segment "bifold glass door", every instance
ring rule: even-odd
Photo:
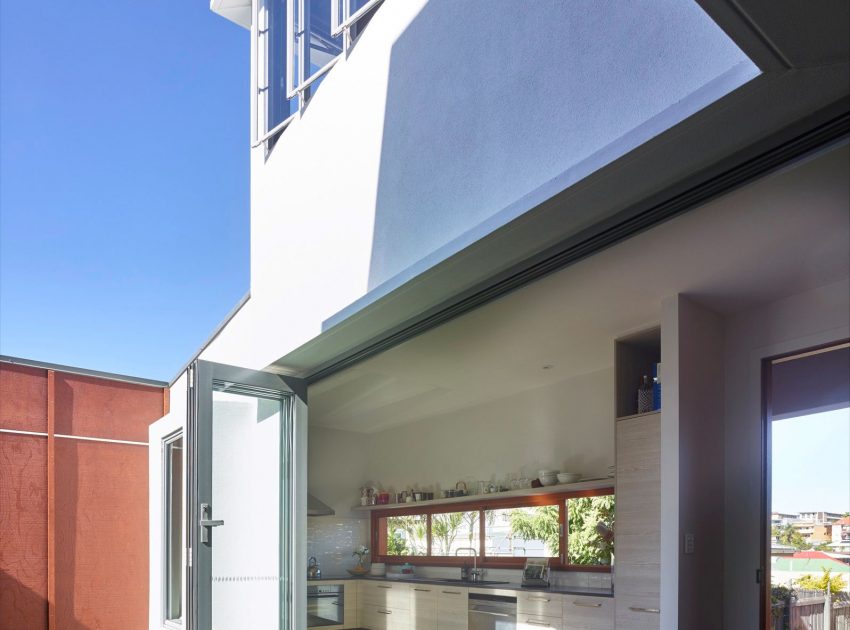
[[[303,448],[298,450],[298,441],[304,439],[306,420],[305,397],[301,381],[200,361],[194,366],[196,412],[194,417],[195,469],[193,506],[195,563],[192,571],[197,601],[196,629],[229,630],[236,628],[260,628],[272,630],[291,630],[301,626],[295,617],[304,614],[302,605],[295,609],[294,602],[304,601],[302,574],[298,538],[303,529],[305,492],[297,489],[304,484]]]

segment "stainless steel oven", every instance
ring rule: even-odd
[[[489,595],[474,593],[470,593],[468,597],[468,630],[514,630],[517,626],[516,614],[517,606],[517,598],[503,595]]]
[[[344,585],[340,584],[328,585],[307,585],[307,627],[311,628],[327,626],[340,625],[344,624]]]

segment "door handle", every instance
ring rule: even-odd
[[[201,517],[199,523],[201,530],[201,543],[210,543],[210,536],[211,528],[224,525],[224,520],[211,520],[211,506],[206,503],[202,503],[200,506]]]
[[[634,606],[630,606],[629,609],[634,612],[649,613],[659,614],[661,609],[655,608],[642,607]]]

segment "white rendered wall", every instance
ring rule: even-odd
[[[755,579],[760,560],[760,492],[762,459],[761,436],[761,362],[764,358],[850,337],[850,285],[843,281],[791,296],[726,319],[725,370],[726,375],[725,454],[726,487],[724,561],[724,627],[728,630],[757,628],[759,611],[759,587]]]
[[[540,1],[532,10],[511,0],[469,0],[465,2],[409,0],[385,2],[349,55],[330,72],[302,116],[285,131],[269,155],[261,147],[252,152],[251,299],[204,354],[205,359],[261,369],[318,335],[336,314],[368,293],[385,293],[553,196],[754,76],[756,69],[694,3],[671,0],[649,3]],[[602,217],[565,215],[564,225],[577,230]]]
[[[337,516],[351,515],[347,510],[358,502],[360,485],[369,484],[396,491],[412,487],[439,489],[454,488],[458,481],[496,480],[524,470],[532,478],[540,468],[552,468],[594,476],[605,476],[608,466],[614,463],[614,432],[613,367],[470,408],[371,434],[364,434],[318,428],[310,431],[310,490],[337,510]]]

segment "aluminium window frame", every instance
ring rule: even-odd
[[[556,505],[559,509],[560,537],[559,555],[550,558],[552,568],[557,570],[611,573],[612,565],[594,565],[570,564],[567,557],[568,549],[567,504],[568,499],[615,495],[614,486],[584,490],[531,495],[523,497],[491,498],[471,497],[469,501],[446,504],[424,505],[408,505],[372,510],[370,524],[371,561],[394,565],[408,562],[423,566],[459,566],[468,565],[472,556],[431,556],[432,544],[431,522],[433,514],[479,511],[479,541],[478,566],[484,568],[523,568],[528,557],[508,557],[486,556],[486,520],[483,513],[489,510]],[[381,533],[380,520],[390,516],[427,515],[426,528],[426,556],[391,556],[381,553]]]
[[[161,518],[162,541],[162,568],[160,601],[161,627],[170,630],[181,630],[186,626],[187,610],[185,556],[187,538],[186,521],[186,443],[184,431],[182,427],[161,438],[161,463],[162,497]],[[169,528],[170,523],[181,523],[181,536],[180,551],[181,555],[180,586],[181,608],[180,617],[176,619],[168,619],[168,599],[171,543]],[[181,460],[181,474],[179,482],[182,488],[181,513],[175,517],[171,509],[172,476],[170,468],[169,447],[178,440],[183,440]]]

